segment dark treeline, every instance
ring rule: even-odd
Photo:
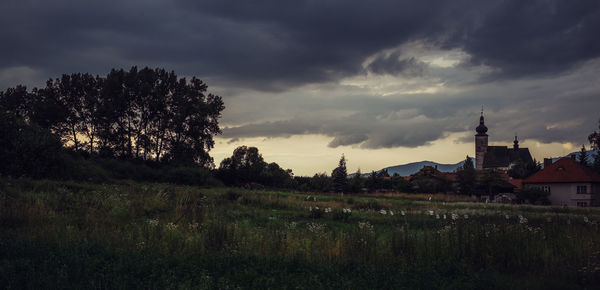
[[[217,123],[225,104],[219,96],[206,93],[207,85],[197,78],[178,78],[174,72],[168,72],[163,69],[156,69],[132,67],[129,71],[113,69],[106,77],[80,73],[67,75],[47,81],[45,87],[30,90],[21,85],[0,92],[0,131],[1,159],[0,174],[9,176],[56,177],[61,174],[82,174],[77,171],[98,165],[80,164],[79,159],[116,160],[126,161],[130,164],[143,164],[155,168],[164,166],[214,169],[214,163],[208,152],[214,146],[213,135],[222,133]],[[67,168],[74,162],[79,164],[77,169]],[[125,168],[137,170],[126,164]],[[112,171],[107,167],[104,171]]]
[[[75,151],[97,156],[125,159],[137,159],[189,165],[193,164],[208,167],[213,166],[213,161],[207,152],[214,146],[213,135],[221,133],[218,124],[218,119],[224,107],[221,97],[206,93],[207,87],[202,81],[194,77],[189,80],[177,77],[174,72],[168,72],[163,69],[154,69],[133,67],[128,71],[114,69],[105,77],[77,73],[48,80],[44,88],[35,88],[29,91],[23,85],[8,89],[0,94],[0,106],[3,112],[12,114],[30,124],[34,124],[50,131],[59,137],[63,145]]]

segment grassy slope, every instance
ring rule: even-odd
[[[600,232],[598,226],[600,210],[498,205],[466,202],[446,202],[446,196],[433,196],[430,202],[427,196],[394,195],[377,197],[328,195],[318,196],[286,192],[255,191],[227,188],[206,188],[127,182],[103,185],[63,182],[4,179],[0,181],[0,282],[0,288],[323,288],[564,288],[579,288],[598,284],[600,274]],[[352,209],[350,214],[341,209]]]

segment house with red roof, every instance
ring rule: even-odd
[[[546,165],[545,168],[522,181],[524,187],[535,187],[550,193],[549,198],[552,205],[582,206],[599,206],[600,190],[600,175],[589,168],[578,163],[573,158],[565,157],[551,164]]]

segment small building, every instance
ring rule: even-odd
[[[546,163],[544,169],[523,180],[523,188],[535,187],[550,193],[549,198],[552,205],[579,206],[583,207],[590,206],[598,206],[600,194],[600,175],[589,168],[578,163],[573,158],[565,157],[551,164]]]

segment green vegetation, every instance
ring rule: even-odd
[[[600,211],[596,209],[503,205],[466,202],[448,203],[437,200],[437,195],[430,201],[395,195],[383,196],[311,195],[288,192],[247,190],[228,188],[206,188],[155,183],[120,182],[109,184],[99,184],[3,178],[0,184],[0,288],[197,288],[201,289],[268,288],[464,288],[542,288],[547,289],[592,288],[600,282]]]

